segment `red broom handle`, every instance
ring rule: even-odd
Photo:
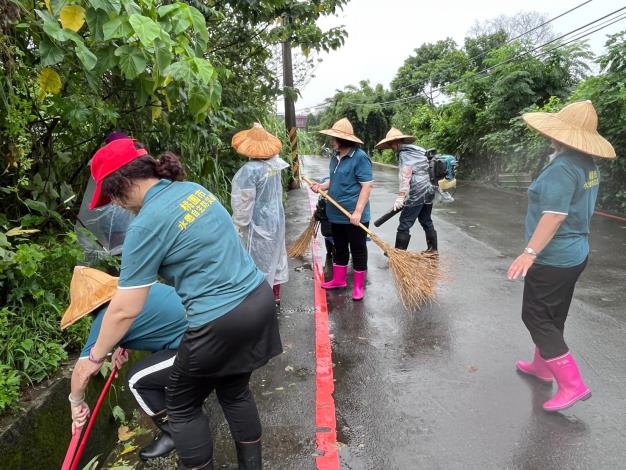
[[[69,470],[77,448],[83,428],[82,425],[80,428],[76,429],[76,431],[73,435],[65,456],[65,458],[62,465],[61,470]]]
[[[113,367],[93,409],[91,416],[84,434],[73,460],[70,470],[76,470],[82,455],[96,418],[113,381],[116,376],[118,371],[117,367]]]

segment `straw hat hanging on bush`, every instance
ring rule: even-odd
[[[347,118],[342,118],[333,124],[332,128],[319,131],[322,134],[331,136],[336,138],[362,144],[364,142],[354,135],[353,126]]]
[[[410,135],[403,134],[400,130],[392,127],[386,135],[386,137],[376,144],[375,147],[377,149],[389,149],[392,142],[401,141],[401,143],[409,144],[415,142],[415,137]]]
[[[96,269],[82,266],[75,266],[70,286],[70,305],[64,314],[61,320],[61,330],[66,328],[87,315],[97,308],[110,301],[117,289],[118,282],[118,278],[109,275]]]
[[[233,136],[231,143],[234,149],[240,154],[252,159],[268,159],[278,154],[282,147],[282,143],[279,138],[266,131],[260,123],[255,123],[251,129],[240,131]]]
[[[611,159],[615,158],[616,154],[612,145],[597,132],[598,116],[591,102],[587,100],[570,104],[557,113],[547,113],[543,112],[525,113],[522,118],[529,126],[544,135],[569,147],[593,156]]]

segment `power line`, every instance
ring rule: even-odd
[[[508,40],[501,45],[491,49],[482,52],[474,56],[468,58],[469,61],[475,60],[485,56],[490,52],[498,48],[511,43],[533,32],[542,27],[547,25],[560,18],[584,6],[593,1],[594,0],[587,0],[568,10],[554,17],[549,19],[542,23]],[[416,84],[409,84],[392,90],[394,93],[411,87]]]
[[[492,66],[477,73],[478,76],[492,71],[506,64],[532,54],[534,52],[546,46],[587,28],[612,16],[626,9],[626,7],[623,7],[562,35],[530,50],[522,52],[515,56]],[[584,35],[584,30],[578,37],[563,44],[561,44],[547,51],[543,51],[535,57],[541,57],[549,52],[572,42],[576,41],[607,27],[624,19],[622,15],[616,19],[614,18],[609,19],[609,24],[605,21],[602,26]],[[377,103],[362,103],[350,102],[346,103],[356,106],[384,106],[413,100],[422,97],[421,93],[416,93],[415,95]],[[464,79],[461,78],[439,87],[432,89],[431,92],[443,90],[441,89],[460,82]]]
[[[556,16],[551,18],[540,24],[522,33],[517,36],[506,41],[503,45],[509,44],[516,40],[517,40],[550,23],[565,16],[570,13],[592,2],[594,0],[587,0]],[[328,105],[330,103],[330,99],[328,99],[323,102],[316,105],[300,108],[296,111],[300,111],[306,109],[314,109],[321,108]],[[470,57],[469,60],[474,60],[483,57],[496,48],[483,52],[475,56]],[[397,92],[410,87],[415,84],[410,84],[391,91]]]

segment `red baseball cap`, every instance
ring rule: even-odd
[[[96,184],[94,194],[90,203],[90,210],[104,205],[110,203],[110,199],[108,196],[101,194],[102,184],[103,180],[108,176],[121,168],[135,159],[149,153],[144,149],[137,149],[135,146],[135,140],[130,138],[123,138],[114,140],[99,149],[94,155],[91,164],[91,174]]]

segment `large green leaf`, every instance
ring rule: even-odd
[[[107,47],[97,50],[96,54],[98,58],[98,62],[94,72],[99,75],[100,75],[116,66],[119,61],[115,55],[116,46],[112,45],[107,46]]]
[[[172,57],[169,45],[164,45],[160,39],[155,42],[155,64],[160,74],[164,74],[163,73],[171,63]]]
[[[182,4],[178,3],[174,3],[172,4],[164,5],[158,8],[157,11],[159,18],[162,18],[167,15],[180,9]]]
[[[133,0],[122,0],[122,5],[127,14],[127,15],[140,14],[142,11],[138,4]]]
[[[147,47],[152,46],[156,38],[160,37],[161,30],[158,24],[152,19],[142,15],[134,14],[129,17],[129,21],[135,33],[143,45]]]
[[[75,50],[76,53],[83,66],[87,71],[91,71],[95,67],[97,63],[97,59],[96,55],[92,52],[83,44],[77,44]]]
[[[130,80],[134,79],[144,71],[147,64],[147,60],[142,50],[137,47],[129,45],[124,45],[116,49],[115,55],[119,57],[119,66],[126,78]]]
[[[197,72],[197,77],[200,82],[206,85],[213,78],[214,74],[214,70],[212,66],[208,60],[196,57],[192,59],[194,66]]]
[[[124,16],[118,16],[106,22],[103,26],[103,30],[104,40],[107,41],[118,38],[127,38],[134,31],[128,21],[128,17]]]
[[[107,13],[119,13],[121,8],[121,4],[120,0],[88,0],[88,2],[93,8],[97,10],[101,10]]]
[[[189,95],[188,104],[188,109],[191,114],[196,118],[196,122],[202,121],[210,109],[210,98],[205,88],[194,87]]]
[[[91,33],[98,42],[104,40],[103,25],[109,21],[109,16],[105,11],[98,9],[87,9],[86,19],[89,29]]]
[[[197,34],[199,39],[206,45],[208,41],[208,33],[205,18],[201,12],[195,8],[191,6],[188,7],[190,17],[194,30]]]
[[[39,47],[39,51],[41,60],[41,64],[45,66],[49,66],[54,65],[62,61],[64,57],[64,51],[59,47],[52,41],[44,37],[41,42]]]
[[[37,14],[43,21],[43,28],[44,32],[52,38],[62,42],[67,40],[65,33],[58,23],[57,19],[52,16],[48,11],[35,10]]]
[[[164,72],[165,75],[171,75],[173,79],[184,82],[189,85],[192,85],[195,73],[192,64],[190,60],[183,60],[171,64]]]

